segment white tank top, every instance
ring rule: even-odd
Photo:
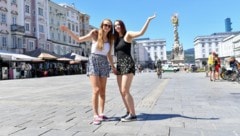
[[[97,42],[95,42],[94,44],[93,42],[91,49],[91,53],[102,55],[106,56],[110,49],[110,44],[108,42],[104,43],[103,49],[102,50],[98,50],[97,47]]]

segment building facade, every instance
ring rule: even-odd
[[[232,35],[236,35],[240,33],[238,32],[226,32],[222,33],[214,33],[211,35],[203,36],[199,36],[194,39],[194,46],[195,58],[195,62],[198,67],[203,67],[204,62],[206,63],[209,55],[211,52],[215,52],[220,55],[218,56],[221,57],[221,54],[224,54],[222,50],[220,49],[224,49],[224,45],[222,43],[224,39]]]
[[[89,15],[82,13],[78,10],[72,5],[62,4],[57,4],[49,0],[0,0],[0,50],[3,50],[18,53],[24,53],[27,51],[31,51],[40,48],[57,54],[62,55],[72,52],[82,55],[87,56],[90,52],[90,48],[88,45],[91,43],[78,43],[65,33],[60,30],[59,27],[61,25],[65,25],[69,27],[76,35],[80,36],[84,35],[89,32],[91,28],[89,24]]]
[[[136,39],[134,45],[134,56],[133,54],[136,64],[140,64],[146,67],[152,68],[156,61],[160,59],[162,62],[166,62],[167,61],[166,46],[166,41],[162,39],[153,39],[146,38],[142,39]]]
[[[23,51],[24,45],[24,36],[25,32],[24,25],[24,14],[23,10],[24,10],[23,2],[22,1],[12,0],[1,0],[0,3],[0,50],[4,50],[8,51],[22,53]]]
[[[234,55],[238,61],[239,63],[240,61],[240,34],[239,34],[235,36],[233,40],[233,47],[234,47],[233,51]]]

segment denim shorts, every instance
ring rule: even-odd
[[[87,76],[93,76],[91,75],[96,76],[105,77],[109,77],[110,70],[110,66],[108,61],[107,56],[96,54],[91,54],[89,58],[89,60],[87,66]]]

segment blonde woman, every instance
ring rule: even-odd
[[[80,37],[77,36],[65,26],[61,26],[60,29],[65,32],[69,34],[72,38],[78,42],[90,41],[92,42],[91,53],[88,63],[87,74],[89,76],[92,88],[92,97],[93,119],[93,125],[98,125],[102,123],[100,122],[108,118],[104,115],[105,96],[106,89],[107,77],[109,77],[110,69],[109,63],[114,73],[116,70],[113,63],[113,61],[111,51],[113,44],[113,34],[112,36],[113,31],[112,24],[111,20],[107,19],[106,19],[102,21],[102,22],[99,30],[94,30],[90,31],[87,35]]]

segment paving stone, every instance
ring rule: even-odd
[[[100,125],[93,125],[92,120],[93,116],[91,102],[92,91],[88,77],[85,75],[76,75],[38,78],[0,81],[1,90],[0,93],[0,136],[83,136],[123,136],[194,136],[236,136],[240,135],[240,104],[240,85],[236,83],[224,81],[218,82],[210,82],[208,78],[205,78],[205,73],[191,73],[185,74],[184,72],[172,73],[164,73],[164,78],[160,80],[156,78],[156,73],[148,73],[136,74],[132,83],[131,92],[134,99],[138,121],[130,122],[122,122],[118,120],[126,111],[117,86],[116,78],[113,74],[108,78],[106,94],[105,115],[112,118],[110,121],[104,122]]]

